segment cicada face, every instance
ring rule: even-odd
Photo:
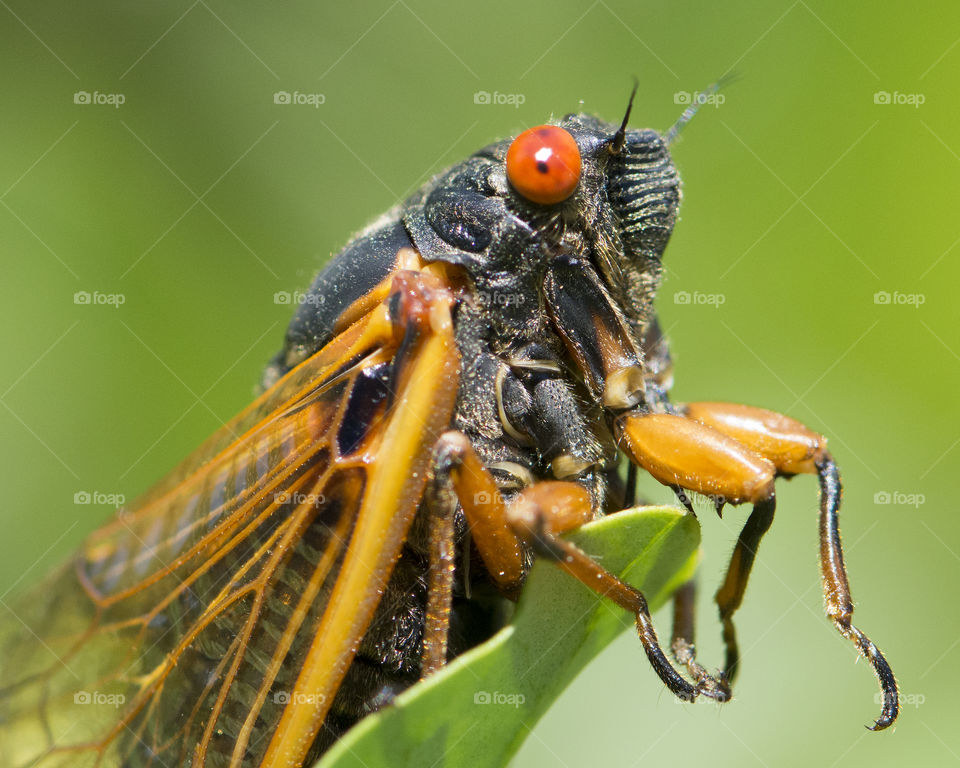
[[[530,283],[516,286],[518,290],[529,290],[527,309],[536,304],[537,290],[550,263],[561,252],[588,255],[601,273],[620,310],[643,326],[649,321],[654,295],[660,281],[661,259],[676,220],[680,199],[680,180],[664,138],[654,130],[627,130],[618,139],[618,126],[583,114],[567,116],[556,125],[531,129],[530,134],[543,130],[547,135],[525,150],[531,154],[553,152],[557,135],[572,137],[571,157],[563,157],[558,164],[572,178],[568,196],[547,206],[529,198],[530,191],[511,180],[511,154],[523,136],[493,144],[438,178],[422,196],[424,223],[454,251],[437,257],[465,266],[479,292],[504,292],[497,273],[504,270],[516,278],[529,274]],[[510,303],[505,299],[497,309],[510,311]]]

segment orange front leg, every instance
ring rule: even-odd
[[[621,446],[632,460],[660,482],[673,488],[689,490],[709,497],[720,505],[724,503],[739,504],[744,502],[757,503],[773,499],[776,468],[772,462],[754,453],[737,441],[710,427],[674,414],[642,414],[626,413],[617,422]]]
[[[884,729],[893,723],[898,713],[898,693],[894,675],[880,651],[852,622],[853,606],[844,565],[838,526],[838,514],[841,492],[839,473],[826,448],[826,439],[790,418],[767,410],[725,403],[693,403],[681,409],[685,416],[666,414],[624,414],[617,422],[621,443],[634,462],[646,469],[659,481],[674,488],[690,490],[712,497],[720,510],[724,503],[738,504],[749,501],[755,506],[738,539],[725,580],[715,596],[723,623],[726,649],[725,681],[733,677],[739,658],[732,616],[741,603],[760,540],[772,522],[775,506],[774,477],[806,473],[817,473],[821,485],[820,544],[821,568],[827,613],[841,633],[852,641],[875,670],[883,696],[883,708],[872,729]],[[689,667],[694,661],[692,643],[684,641],[683,632],[675,633],[674,650]],[[688,599],[683,613],[688,612],[692,603]]]
[[[680,407],[685,416],[719,432],[772,463],[778,475],[789,476],[801,473],[816,473],[817,464],[826,454],[826,439],[789,417],[772,411],[736,404],[709,402],[699,402]],[[754,509],[740,533],[724,580],[715,596],[723,626],[723,637],[726,650],[725,670],[730,681],[735,677],[740,660],[733,615],[742,602],[760,541],[772,523],[774,512],[773,505],[758,505]]]
[[[773,463],[779,474],[788,475],[817,472],[817,463],[826,456],[826,439],[795,420],[782,414],[764,409],[736,404],[713,402],[696,402],[681,407],[685,416],[715,429],[740,443]]]
[[[892,671],[881,652],[852,622],[853,604],[844,562],[839,529],[838,515],[842,491],[839,472],[826,446],[826,439],[795,420],[776,412],[734,404],[709,402],[689,404],[685,410],[687,416],[716,429],[746,445],[774,462],[779,474],[788,476],[801,473],[817,474],[821,486],[819,528],[821,573],[827,614],[842,635],[851,640],[871,665],[878,679],[883,696],[882,713],[870,729],[881,730],[890,726],[896,719],[899,708],[897,684]],[[723,615],[725,600],[734,599],[738,604],[746,586],[732,585],[730,572],[726,581],[716,595]]]

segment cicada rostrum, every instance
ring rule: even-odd
[[[501,627],[536,555],[633,614],[646,656],[666,686],[681,699],[728,700],[739,657],[732,616],[742,601],[757,547],[773,520],[776,478],[815,473],[820,483],[820,559],[827,615],[868,661],[879,679],[883,702],[874,730],[890,727],[899,712],[896,681],[880,650],[851,623],[853,609],[838,532],[840,478],[824,438],[786,416],[752,407],[711,402],[676,404],[669,399],[672,363],[652,305],[680,199],[680,180],[667,146],[675,134],[627,128],[630,109],[619,126],[580,113],[490,145],[439,175],[360,234],[316,277],[263,381],[263,393],[146,495],[92,535],[72,561],[17,606],[18,621],[3,633],[0,699],[0,761],[6,766],[307,766],[353,724]],[[701,666],[693,652],[692,586],[677,591],[670,661],[654,629],[644,596],[559,535],[588,521],[633,506],[637,467],[676,491],[707,495],[718,505],[752,505],[716,599],[724,629],[725,664],[716,674]],[[71,704],[86,689],[116,698],[117,705],[80,711]]]

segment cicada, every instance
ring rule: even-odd
[[[820,481],[820,560],[827,615],[873,667],[884,701],[874,729],[890,727],[899,712],[896,681],[880,650],[852,623],[853,608],[838,530],[840,476],[823,437],[784,415],[738,404],[671,402],[671,361],[653,303],[680,200],[680,181],[668,147],[676,133],[628,128],[630,108],[619,125],[578,113],[490,145],[437,176],[358,235],[318,274],[264,375],[262,394],[149,492],[88,539],[74,559],[20,601],[3,634],[0,694],[0,761],[5,766],[307,766],[352,725],[502,626],[536,556],[544,558],[634,615],[642,648],[664,684],[681,699],[728,700],[739,659],[733,616],[741,603],[758,545],[773,520],[776,478],[813,473]],[[725,644],[724,665],[711,673],[696,659],[693,643],[693,584],[677,591],[669,658],[655,631],[644,596],[561,536],[584,523],[635,505],[637,469],[672,488],[689,507],[691,492],[723,505],[752,505],[717,597]],[[94,696],[105,706],[77,707]]]

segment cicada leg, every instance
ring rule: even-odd
[[[425,499],[428,519],[429,568],[427,586],[427,601],[425,614],[421,663],[421,680],[443,667],[447,660],[449,626],[453,592],[456,549],[454,519],[457,503],[456,498],[448,484],[435,482],[428,486]]]
[[[844,562],[839,529],[839,509],[842,492],[839,472],[826,447],[826,439],[793,419],[771,411],[734,404],[714,403],[690,403],[685,409],[686,415],[735,439],[774,462],[779,475],[817,474],[820,486],[820,505],[819,528],[821,573],[827,614],[841,634],[852,642],[871,665],[878,679],[883,697],[882,713],[870,729],[881,730],[890,726],[897,717],[899,706],[896,680],[882,653],[852,622],[853,604]],[[742,580],[734,576],[734,562],[716,598],[723,617],[726,604],[729,614],[738,606],[746,586],[746,573]],[[763,521],[755,521],[751,514],[736,548],[755,546],[764,532]]]
[[[437,482],[450,488],[462,507],[477,549],[495,583],[507,594],[519,587],[523,579],[525,545],[551,561],[595,592],[634,614],[639,636],[652,667],[673,693],[683,700],[691,701],[701,695],[725,701],[726,696],[719,681],[705,673],[694,686],[672,666],[661,648],[644,594],[605,569],[572,543],[559,538],[559,534],[576,528],[594,518],[589,493],[580,485],[567,481],[543,481],[530,486],[508,503],[503,500],[492,476],[483,465],[466,436],[461,433],[451,432],[442,436],[438,445]]]
[[[545,299],[555,327],[587,388],[613,417],[619,443],[631,460],[663,483],[673,488],[692,512],[692,506],[682,491],[690,490],[712,497],[719,512],[724,504],[752,503],[754,509],[738,540],[725,581],[717,594],[727,649],[726,672],[720,675],[724,685],[736,669],[738,653],[732,617],[742,599],[759,541],[771,523],[775,507],[774,478],[816,472],[820,481],[820,556],[827,611],[840,633],[851,640],[877,673],[883,695],[883,710],[873,729],[887,728],[897,716],[898,698],[894,676],[879,650],[852,624],[852,603],[844,566],[837,521],[840,498],[840,477],[821,437],[792,419],[769,411],[720,403],[700,403],[687,406],[684,416],[676,414],[666,398],[670,363],[665,348],[658,344],[659,330],[652,325],[644,342],[646,355],[642,357],[626,324],[591,263],[570,254],[558,253],[545,284]],[[700,675],[692,645],[692,599],[679,595],[681,618],[674,644],[692,676]]]
[[[759,543],[772,522],[775,507],[774,478],[812,472],[820,478],[820,557],[827,614],[842,635],[850,639],[875,670],[883,696],[882,712],[872,728],[878,730],[890,726],[898,714],[898,697],[896,683],[890,667],[876,646],[852,624],[853,606],[839,537],[838,514],[841,493],[839,475],[822,437],[787,416],[756,408],[720,403],[694,403],[682,409],[684,416],[669,414],[624,414],[618,422],[622,444],[633,460],[666,486],[693,491],[711,497],[720,511],[724,503],[738,504],[750,501],[754,508],[741,532],[725,578],[715,597],[723,624],[726,660],[722,677],[726,685],[736,672],[739,654],[732,616],[742,602]],[[685,645],[681,632],[675,631],[674,646],[688,665],[695,663],[691,637]],[[692,597],[677,609],[692,613]]]
[[[520,584],[523,577],[523,551],[519,540],[506,523],[499,489],[494,479],[479,459],[468,438],[463,433],[451,431],[443,434],[434,447],[433,478],[426,495],[429,526],[429,570],[421,668],[421,678],[427,677],[446,664],[450,615],[452,602],[454,559],[454,519],[459,503],[467,514],[470,525],[470,533],[495,584],[507,595]],[[487,507],[490,515],[478,511]]]
[[[691,677],[698,682],[710,678],[709,672],[697,662],[695,651],[695,615],[696,581],[694,577],[677,589],[673,596],[673,605],[674,611],[671,650],[675,660],[686,668]],[[717,678],[719,687],[729,698],[730,694],[728,681],[721,671]]]

